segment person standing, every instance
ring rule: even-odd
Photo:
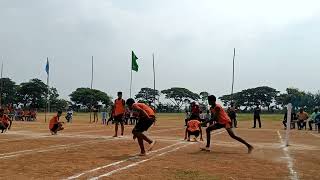
[[[112,137],[117,137],[118,135],[118,129],[119,123],[121,126],[121,136],[123,136],[124,132],[124,121],[125,109],[125,105],[126,103],[124,99],[122,99],[122,92],[119,92],[117,93],[118,97],[115,101],[114,104],[114,112],[115,130],[115,135]]]
[[[228,108],[228,114],[230,118],[232,123],[232,127],[237,128],[237,118],[236,120],[237,116],[236,113],[236,109],[233,102],[232,101],[231,106],[232,107]]]
[[[260,116],[261,112],[261,108],[259,106],[258,104],[254,110],[254,124],[253,128],[256,128],[256,122],[258,119],[259,127],[260,129],[261,127],[261,120]]]

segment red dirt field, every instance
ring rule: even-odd
[[[155,180],[159,179],[163,180],[178,179],[187,180],[191,179],[210,180],[227,179],[231,180],[244,179],[319,179],[320,159],[320,134],[314,132],[292,130],[290,137],[290,145],[287,149],[283,145],[285,133],[281,126],[281,122],[273,121],[264,121],[262,129],[251,129],[251,121],[239,121],[239,128],[235,129],[236,134],[245,139],[255,147],[253,154],[248,154],[245,146],[231,139],[223,129],[212,133],[212,152],[200,152],[200,147],[204,146],[204,142],[189,142],[183,141],[184,134],[183,115],[173,114],[160,114],[156,125],[149,129],[147,134],[158,142],[155,147],[146,157],[136,156],[139,151],[138,144],[132,140],[131,130],[134,126],[126,125],[125,136],[120,138],[112,138],[114,126],[97,124],[88,124],[89,116],[85,114],[75,115],[73,124],[65,124],[65,130],[56,136],[49,135],[48,124],[43,122],[43,118],[41,115],[38,122],[14,122],[12,130],[0,135],[0,141],[2,145],[0,149],[0,169],[2,169],[0,179],[106,179]]]

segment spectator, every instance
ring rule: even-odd
[[[313,113],[311,114],[309,122],[308,121],[309,126],[309,130],[313,131],[312,130],[312,124],[316,123],[316,120],[315,119],[318,114],[319,114],[318,109],[319,108],[315,108]]]
[[[298,121],[298,129],[301,130],[304,128],[306,129],[306,123],[309,117],[308,113],[305,112],[303,108],[302,107],[297,115]]]

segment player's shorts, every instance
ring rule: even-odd
[[[121,115],[114,116],[114,119],[115,123],[119,124],[117,123],[123,123],[123,118],[124,114],[119,114]]]
[[[227,129],[232,127],[232,126],[231,122],[230,122],[226,124],[216,123],[213,125],[214,129],[218,129],[225,128]]]
[[[198,137],[200,135],[200,131],[199,130],[193,131],[189,131],[188,129],[188,134],[191,135],[195,135],[193,136]]]
[[[133,132],[141,132],[141,133],[148,130],[154,123],[155,122],[155,118],[153,117],[149,118],[151,119],[145,118],[140,118],[135,126],[133,130]]]
[[[53,128],[51,129],[50,130],[54,132],[59,128],[59,124],[54,124]]]

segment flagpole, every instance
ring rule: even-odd
[[[91,91],[93,88],[93,81],[94,71],[93,73],[94,69],[93,64],[94,66],[93,59],[93,55],[92,57],[92,62],[91,66],[92,64],[91,73]],[[89,106],[90,110],[90,124],[92,120],[92,101],[90,101],[90,108]]]
[[[232,83],[231,98],[231,102],[233,102],[233,98],[234,88],[234,83],[235,69],[235,54],[236,56],[235,48],[234,48],[233,63],[233,70],[232,79]]]
[[[132,98],[132,64],[133,66],[132,62],[133,63],[131,59],[131,68],[130,66],[131,72],[130,85],[130,98]]]
[[[47,113],[51,112],[50,111],[50,102],[49,97],[50,99],[49,92],[50,89],[49,84],[50,69],[50,64],[49,67],[47,74],[47,100],[45,114],[45,122],[47,122]],[[47,66],[49,63],[49,59],[47,56]]]
[[[3,85],[3,62],[2,60],[1,71],[1,82],[0,95],[0,107],[2,107],[2,99]]]
[[[153,55],[153,70],[154,84],[153,83],[154,87],[154,94],[153,92],[154,98],[154,106],[156,106],[156,91],[155,93],[156,89],[156,78],[155,69],[155,65],[154,52]]]

